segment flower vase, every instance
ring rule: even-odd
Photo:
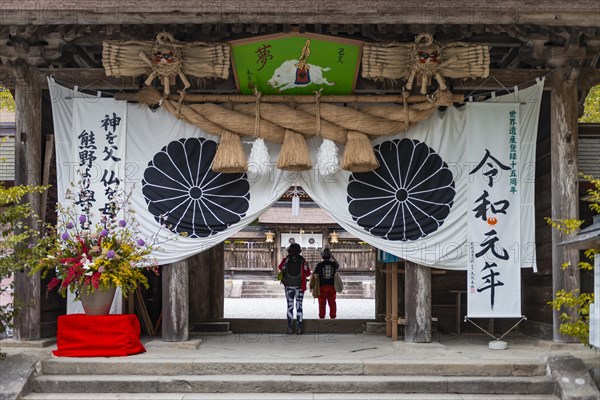
[[[83,292],[80,297],[86,315],[105,315],[109,314],[110,310],[114,297],[116,289],[115,287],[110,287],[105,291],[98,289],[91,293]]]

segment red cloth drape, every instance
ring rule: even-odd
[[[64,357],[102,357],[125,356],[146,352],[140,341],[140,326],[136,315],[132,314],[93,316],[82,314],[71,314],[58,316],[57,343],[57,350],[52,351],[55,356]]]

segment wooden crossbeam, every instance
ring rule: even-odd
[[[550,26],[597,26],[598,22],[591,0],[573,0],[566,4],[554,1],[520,2],[515,1],[478,3],[464,0],[449,2],[411,2],[392,0],[378,0],[375,6],[371,0],[357,0],[352,2],[337,0],[324,2],[318,1],[308,1],[301,7],[290,7],[289,3],[273,0],[243,3],[233,2],[216,2],[208,0],[194,1],[182,1],[164,0],[160,2],[146,0],[134,2],[135,6],[122,1],[109,1],[97,2],[90,6],[90,2],[81,0],[58,0],[41,5],[38,0],[4,0],[1,22],[16,25],[35,25],[84,24],[88,25],[149,24],[196,24],[200,21],[204,24],[231,22],[242,23],[299,24],[376,24],[380,30],[385,31],[385,24],[485,24],[527,26],[535,25]]]
[[[120,78],[114,77],[107,77],[103,68],[62,68],[56,69],[40,68],[39,70],[42,88],[47,89],[47,83],[44,78],[45,74],[52,76],[56,79],[77,85],[81,88],[93,90],[128,91],[140,89],[140,83],[137,78],[127,77]],[[451,89],[455,93],[473,90],[477,88],[481,90],[499,90],[532,81],[549,73],[551,69],[490,69],[490,75],[496,79],[453,80]],[[600,83],[600,70],[593,68],[583,68],[579,76],[579,90],[588,90]],[[0,66],[0,85],[10,88],[14,87],[15,80],[12,66]],[[356,93],[378,92],[375,82],[362,80],[358,83]],[[221,92],[232,92],[236,89],[227,82],[215,82]],[[553,84],[550,80],[546,80],[545,89],[550,90]],[[195,90],[189,90],[190,95]]]
[[[400,95],[326,95],[319,98],[319,103],[403,103],[404,97]],[[256,97],[251,95],[219,95],[197,94],[189,94],[185,96],[184,101],[189,102],[197,102],[220,103],[224,102],[237,103],[256,103]],[[260,103],[284,103],[311,104],[315,104],[315,97],[308,95],[265,95],[260,98]],[[406,97],[407,103],[423,103],[429,101],[430,97],[423,95],[411,95]],[[137,93],[117,93],[114,98],[118,100],[137,101]],[[464,101],[464,95],[453,95],[453,102],[460,103]],[[179,101],[180,95],[170,95],[169,100]]]

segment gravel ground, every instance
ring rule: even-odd
[[[285,298],[282,297],[278,298],[224,298],[224,318],[281,319],[286,318],[286,311],[287,307]],[[337,319],[375,319],[375,303],[374,299],[337,299]],[[314,319],[318,318],[318,301],[307,292],[303,304],[303,308],[304,318],[310,319]]]

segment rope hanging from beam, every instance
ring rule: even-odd
[[[146,105],[153,106],[159,104],[176,117],[194,125],[211,134],[221,136],[225,134],[227,138],[221,142],[231,144],[226,152],[221,152],[216,168],[221,172],[245,172],[248,164],[240,162],[242,149],[230,134],[259,138],[283,145],[277,168],[296,171],[310,169],[312,165],[307,152],[301,151],[301,141],[308,137],[318,136],[346,146],[341,167],[354,172],[365,172],[377,168],[378,164],[369,141],[369,136],[386,136],[403,132],[417,123],[426,119],[439,107],[463,101],[463,97],[447,91],[436,92],[433,96],[421,96],[428,101],[405,106],[406,96],[360,96],[320,96],[318,107],[313,96],[266,96],[261,97],[260,113],[256,113],[256,96],[199,96],[187,95],[183,101],[180,96],[164,96],[155,88],[145,87],[133,97],[129,94],[126,100],[134,100]],[[332,103],[332,98],[351,97],[357,108],[351,108]],[[226,104],[195,102],[199,100],[219,101]],[[403,104],[392,104],[399,99]],[[289,104],[282,104],[286,101],[295,101]],[[313,102],[306,103],[307,97]],[[241,103],[230,106],[231,102]],[[224,154],[230,155],[223,160]],[[120,99],[126,96],[115,96]]]

